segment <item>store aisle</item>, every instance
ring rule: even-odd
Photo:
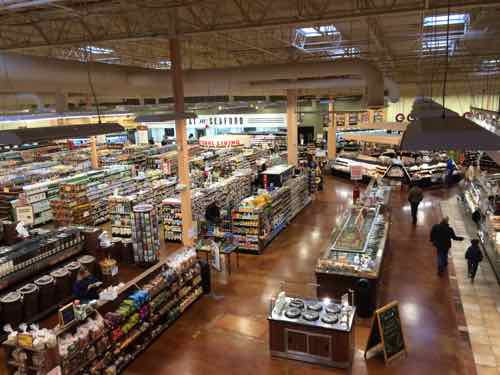
[[[428,238],[430,227],[442,217],[439,202],[446,195],[438,191],[427,193],[420,213],[418,227],[412,227],[406,194],[393,194],[392,211],[393,223],[388,257],[384,266],[383,287],[381,293],[383,302],[399,300],[409,353],[409,357],[386,367],[379,356],[364,362],[363,353],[369,329],[369,321],[358,322],[356,337],[356,353],[353,367],[349,370],[336,370],[289,360],[271,358],[268,351],[267,313],[270,299],[284,280],[297,283],[289,286],[301,294],[313,290],[309,283],[315,283],[314,270],[317,258],[326,245],[336,216],[346,208],[351,195],[351,184],[345,179],[327,177],[324,190],[271,244],[261,256],[240,255],[240,269],[234,269],[230,277],[219,275],[216,291],[224,299],[216,300],[206,297],[192,306],[188,311],[127,369],[126,374],[183,374],[201,375],[218,374],[302,374],[398,374],[411,375],[434,374],[473,375],[473,372],[465,372],[452,299],[452,292],[447,278],[437,278],[434,253]]]

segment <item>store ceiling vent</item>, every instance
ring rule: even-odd
[[[122,132],[126,129],[118,123],[103,123],[101,124],[91,124],[71,125],[55,126],[31,128],[25,128],[0,131],[0,144],[5,145],[19,145],[37,142],[58,140],[62,139],[83,138],[98,135]]]
[[[198,117],[195,113],[187,112],[173,112],[171,113],[159,113],[147,115],[142,115],[135,117],[135,121],[139,123],[146,123],[150,122],[151,123],[164,122],[173,121],[179,119],[193,119]]]

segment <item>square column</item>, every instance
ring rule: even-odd
[[[298,136],[297,119],[297,90],[287,90],[287,144],[288,164],[293,165],[297,165],[298,158],[297,143]]]
[[[189,247],[193,244],[192,223],[192,208],[189,171],[189,161],[187,141],[187,135],[186,120],[178,117],[175,121],[178,167],[179,183],[183,186],[180,193],[181,203],[182,229],[182,244]],[[170,57],[172,65],[172,80],[175,112],[180,115],[185,112],[182,68],[182,64],[180,46],[178,39],[170,39]]]
[[[334,160],[336,157],[336,125],[334,113],[334,102],[332,98],[330,98],[328,105],[329,120],[328,133],[328,139],[327,150],[328,160]]]

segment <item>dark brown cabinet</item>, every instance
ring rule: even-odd
[[[335,367],[349,367],[352,361],[354,350],[354,324],[349,331],[329,329],[296,323],[285,322],[269,319],[270,327],[269,338],[271,354],[274,356],[292,359]]]
[[[317,335],[309,334],[308,337],[308,353],[313,356],[327,358],[331,358],[332,354],[332,337],[324,335]]]
[[[307,334],[301,332],[290,330],[286,330],[285,341],[286,339],[286,348],[287,352],[294,352],[307,353]]]

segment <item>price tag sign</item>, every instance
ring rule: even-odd
[[[21,207],[16,207],[16,215],[17,221],[20,221],[26,224],[33,224],[34,222],[34,216],[32,206],[19,206]]]
[[[60,325],[64,327],[65,326],[72,322],[75,318],[75,312],[73,303],[71,303],[59,309],[59,321]]]
[[[363,171],[362,166],[358,165],[352,165],[350,168],[350,179],[353,180],[362,180],[363,176]]]
[[[33,348],[33,338],[31,334],[21,333],[20,333],[17,335],[18,345],[26,348]]]

